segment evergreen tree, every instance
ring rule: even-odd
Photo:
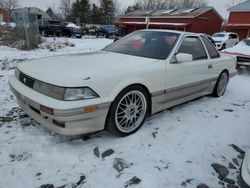
[[[54,12],[50,6],[46,11],[46,12],[50,17],[51,19],[55,19],[56,17],[55,13]]]
[[[108,24],[114,23],[113,22],[115,17],[115,8],[113,0],[100,0],[100,6],[101,4],[100,8],[102,13],[103,23]]]
[[[139,4],[137,2],[136,4],[132,6],[128,6],[127,10],[125,12],[126,14],[132,12],[137,11],[135,10],[140,10]]]
[[[71,17],[72,21],[77,21],[75,20],[79,19],[80,23],[88,23],[90,22],[91,14],[91,7],[89,3],[89,0],[77,0],[72,4]]]
[[[92,9],[92,23],[96,24],[100,24],[102,21],[102,16],[100,8],[94,3],[93,2]]]

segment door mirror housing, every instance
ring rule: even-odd
[[[175,55],[176,62],[174,63],[180,63],[189,62],[193,61],[193,55],[186,53],[179,53]]]

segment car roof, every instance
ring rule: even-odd
[[[238,33],[230,32],[216,32],[216,34],[236,34]]]

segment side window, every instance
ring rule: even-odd
[[[200,37],[191,36],[190,37],[186,37],[183,41],[177,53],[184,53],[191,54],[193,56],[193,60],[196,60],[207,59],[207,55],[203,45],[199,38]]]
[[[220,55],[216,49],[215,48],[213,44],[211,44],[211,43],[206,37],[202,36],[201,35],[202,40],[204,43],[209,53],[211,59],[219,58],[220,56]]]
[[[237,39],[239,37],[235,34],[232,35],[233,39]]]

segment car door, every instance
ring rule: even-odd
[[[219,53],[214,46],[206,37],[202,36],[201,37],[202,41],[204,44],[207,50],[208,54],[210,58],[210,62],[209,64],[210,68],[208,70],[209,78],[212,80],[210,81],[216,82],[221,70],[220,64],[221,64],[220,54]]]
[[[229,34],[229,43],[228,47],[233,47],[237,42],[237,36],[234,34]]]
[[[233,46],[237,44],[239,42],[239,38],[237,34],[232,34],[232,36],[234,40]]]
[[[209,88],[211,75],[210,76],[209,71],[212,67],[211,63],[210,65],[210,60],[202,42],[199,36],[195,36],[189,35],[190,36],[185,36],[176,51],[174,56],[172,58],[171,62],[167,63],[166,74],[166,101],[168,102],[172,101],[197,93],[204,91],[208,86]],[[176,54],[180,53],[189,54],[193,56],[193,61],[180,63],[175,61]]]

